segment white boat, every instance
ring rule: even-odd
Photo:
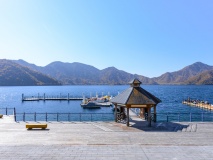
[[[108,107],[112,106],[111,102],[109,102],[109,96],[106,96],[99,98],[97,96],[92,98],[85,98],[85,96],[83,96],[83,99],[81,105],[83,108],[97,108],[104,107]]]
[[[87,103],[83,103],[80,105],[84,108],[86,108],[95,109],[100,108],[100,104],[99,106],[96,102],[91,101]]]

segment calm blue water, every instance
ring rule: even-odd
[[[112,113],[112,107],[103,107],[100,109],[83,109],[80,105],[81,101],[41,101],[23,102],[21,101],[22,93],[27,96],[36,96],[45,94],[47,96],[57,96],[61,95],[67,96],[68,92],[72,97],[82,97],[83,94],[88,97],[97,95],[96,93],[100,96],[109,94],[115,96],[120,92],[120,93],[129,87],[129,85],[116,85],[118,86],[104,85],[91,86],[83,85],[73,86],[30,86],[4,87],[0,87],[0,108],[6,108],[4,107],[12,108],[16,108],[16,113],[24,113],[22,112],[30,113],[35,113],[33,112],[41,113],[78,113]],[[189,97],[193,99],[199,99],[207,101],[213,104],[213,86],[194,86],[160,85],[142,85],[142,87],[148,91],[162,100],[162,102],[157,107],[157,113],[188,113],[190,112],[195,113],[199,113],[204,112],[211,113],[211,111],[203,110],[199,108],[187,106],[181,103],[183,99],[187,99]]]

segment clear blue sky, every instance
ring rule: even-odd
[[[23,59],[29,62],[37,65],[44,66],[54,61],[71,62],[79,62],[95,66],[96,68],[101,69],[112,66],[125,71],[151,77],[159,76],[167,71],[175,71],[195,62],[199,61],[213,66],[213,0],[125,0],[0,0],[0,59]]]

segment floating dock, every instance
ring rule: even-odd
[[[69,93],[67,96],[61,96],[63,95],[57,96],[46,96],[45,94],[42,96],[37,95],[39,96],[24,96],[24,94],[22,94],[22,101],[38,101],[42,100],[43,101],[50,100],[54,101],[55,100],[64,100],[68,101],[73,100],[83,100],[83,97],[70,97]]]
[[[185,100],[181,102],[186,105],[198,107],[204,109],[213,110],[213,104],[207,103],[209,102],[194,100]]]

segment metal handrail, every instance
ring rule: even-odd
[[[45,121],[81,121],[100,121],[104,120],[107,121],[103,118],[106,116],[108,116],[108,121],[112,121],[114,117],[114,114],[112,113],[35,113],[27,113],[23,112],[25,113],[16,113],[16,117],[18,117],[18,121],[29,121],[26,119],[28,118],[30,122],[31,121],[41,121],[41,119],[43,119]],[[52,115],[54,115],[55,116],[51,119],[53,120],[49,120]],[[62,115],[64,116],[61,119],[63,119],[64,120],[60,120],[60,119],[61,114]],[[102,117],[97,119],[97,115]],[[76,119],[72,120],[70,119],[74,117]],[[41,117],[42,115],[44,117],[42,118]],[[31,117],[30,119],[29,117],[30,115]],[[86,114],[86,119],[85,117]],[[40,119],[39,117],[40,116]]]
[[[13,111],[13,116],[15,112],[15,108],[12,108],[8,107],[10,108],[6,107],[4,108],[0,108],[0,110],[4,110],[5,115],[8,115],[8,111],[11,110]]]
[[[167,112],[169,113],[156,113],[157,121],[164,121],[166,122],[175,121],[179,122],[184,121],[192,122],[193,121],[199,121],[203,122],[204,121],[208,121],[212,122],[213,120],[213,112],[203,112],[199,113],[193,112],[177,113],[171,113]],[[154,115],[152,112],[152,116]]]

